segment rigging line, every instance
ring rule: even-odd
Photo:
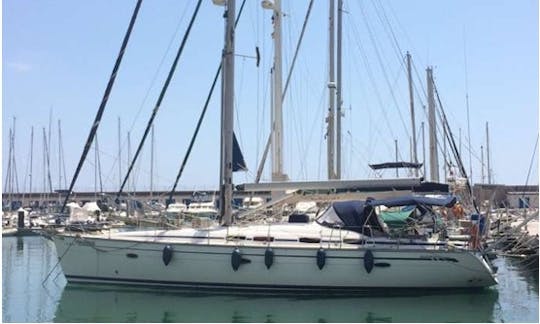
[[[186,5],[177,24],[175,31],[172,35],[169,41],[167,48],[164,52],[160,62],[154,74],[144,97],[134,117],[131,125],[127,131],[133,131],[136,122],[145,104],[156,81],[160,71],[164,63],[168,53],[174,41],[175,37],[180,29],[181,24],[183,21],[186,13],[189,6]],[[111,178],[117,163],[121,164],[117,156],[113,162],[113,163],[108,172],[106,178]],[[125,139],[121,144],[125,147],[127,139]],[[187,0],[185,4],[189,4]]]
[[[414,52],[416,57],[420,57],[420,61],[426,61],[424,58],[423,60],[420,53],[419,55],[419,52],[415,50],[414,45],[411,38],[408,34],[406,29],[404,28],[395,12],[395,11],[390,2],[391,1],[381,1],[381,6],[382,7],[384,8],[384,5],[382,5],[382,3],[386,3],[385,4],[388,5],[390,14],[394,19],[395,22],[397,26],[401,31],[401,33],[406,39],[410,45],[411,49],[411,53],[413,53]],[[385,11],[383,8],[383,12],[386,12]]]
[[[282,97],[282,101],[284,100],[288,89],[289,83],[291,79],[292,74],[300,48],[304,35],[311,12],[313,4],[313,0],[310,0],[306,13],[302,27],[297,44],[293,57],[290,68],[284,87]]]
[[[476,160],[477,162],[481,162],[481,159],[476,152],[474,148],[475,147],[470,147],[468,142],[463,143],[464,146],[466,151],[470,153]],[[436,111],[437,114],[441,123],[444,127],[444,121],[439,111]],[[440,130],[436,130],[438,131],[438,135],[442,135]],[[426,112],[424,110],[424,114],[427,118]],[[450,111],[450,115],[452,118],[452,111]],[[465,139],[468,139],[467,135],[466,137],[465,135]],[[438,144],[440,144],[439,141]]]
[[[318,107],[315,111],[319,112],[313,116],[313,120],[311,128],[309,132],[308,140],[309,139],[308,143],[311,143],[311,139],[313,138],[316,128],[318,126],[320,127],[319,130],[323,130],[319,133],[323,135],[322,141],[319,141],[319,156],[318,163],[319,161],[317,178],[320,179],[321,177],[321,167],[322,145],[324,141],[325,127],[324,115],[325,117],[326,109],[325,96],[327,92],[327,86],[321,86]],[[305,152],[309,150],[310,145],[308,145]],[[304,153],[305,157],[308,154]],[[316,124],[318,120],[319,124]]]
[[[371,66],[367,57],[366,52],[364,48],[358,38],[359,31],[356,29],[356,25],[354,21],[351,26],[354,32],[354,39],[359,50],[369,79],[373,88],[373,91],[375,94],[382,111],[386,125],[392,137],[395,138],[394,132],[392,127],[389,122],[388,114],[384,105],[383,104],[382,98],[377,87]],[[388,144],[387,147],[391,152],[392,149]],[[358,66],[354,65],[357,70],[359,70]]]
[[[284,86],[283,91],[281,98],[283,104],[285,99],[289,84],[295,65],[300,48],[311,12],[312,7],[313,3],[313,0],[310,0],[306,13],[304,20],[295,51],[291,64],[287,78]],[[265,152],[262,157],[258,169],[262,171],[264,167],[266,160],[268,148],[270,147],[271,142],[272,132],[270,132],[267,139],[265,147]],[[261,175],[259,172],[255,180],[255,183],[259,183]]]
[[[390,124],[387,111],[383,103],[382,98],[376,85],[375,79],[373,73],[371,69],[371,65],[367,57],[366,52],[358,38],[358,29],[356,29],[356,25],[353,20],[352,26],[354,33],[354,40],[356,41],[356,45],[359,50],[363,62],[369,79],[373,88],[373,91],[381,108],[386,125],[392,137],[395,138],[392,126]],[[383,142],[387,147],[390,152],[394,152],[392,148],[387,142]],[[359,67],[355,64],[352,65],[359,71]],[[380,129],[376,130],[380,132]]]
[[[382,6],[379,1],[380,8],[381,9],[377,8],[376,2],[372,0],[371,2],[380,21],[389,37],[392,41],[391,42],[396,56],[400,62],[403,69],[405,71],[407,70],[404,59],[403,54],[391,25]],[[382,17],[380,12],[378,11],[382,11]],[[385,18],[383,22],[383,17]]]
[[[533,156],[532,154],[530,165],[528,171],[526,180],[525,185],[526,187],[528,184],[530,175],[534,161],[534,160],[536,153],[538,145],[538,142],[539,138],[537,134],[535,146],[533,150]],[[524,193],[522,197],[526,196],[525,195]]]
[[[422,100],[421,98],[426,98],[427,96],[427,95],[423,82],[423,78],[420,78],[416,65],[414,60],[412,60],[412,65],[415,72],[415,75],[421,86],[421,88],[423,96],[420,95],[415,82],[413,82],[413,85],[415,89],[415,91],[423,106],[425,104]]]
[[[364,23],[366,27],[374,48],[376,55],[378,61],[382,71],[383,75],[388,87],[396,109],[400,118],[403,127],[408,138],[410,136],[409,132],[403,117],[395,96],[394,91],[390,83],[388,75],[380,53],[378,44],[369,23],[368,18],[362,5],[359,5],[361,11],[364,18]]]
[[[103,186],[102,173],[100,157],[99,150],[98,138],[96,134],[95,141],[95,145],[97,157],[97,167],[98,171],[100,188],[100,192],[103,192]]]
[[[472,203],[476,212],[479,213],[479,211],[474,195],[473,197],[473,192],[470,179],[467,175],[466,170],[463,163],[453,136],[449,127],[445,112],[441,102],[437,87],[433,79],[433,86],[439,105],[440,110],[442,114],[444,122],[446,125],[449,132],[450,137],[449,138],[450,146],[456,158],[456,161],[462,173],[466,180],[467,188],[468,192],[469,192]]]
[[[170,39],[166,49],[164,52],[160,62],[155,72],[145,95],[142,101],[130,127],[127,131],[132,131],[139,116],[148,98],[157,78],[162,67],[169,52],[180,29],[182,23],[188,10],[188,4],[184,9],[176,26],[175,32],[172,35]],[[125,139],[123,145],[126,141]]]
[[[201,126],[202,122],[203,121],[212,96],[222,68],[222,63],[220,59],[220,63],[216,72],[211,86],[201,113],[198,121],[193,135],[191,139],[187,150],[181,165],[172,188],[169,194],[169,202],[172,201],[172,198],[184,169],[186,165]],[[235,29],[243,10],[246,0],[243,0],[236,19],[235,24]],[[201,1],[199,0],[199,5]]]
[[[130,164],[126,175],[121,186],[118,191],[117,196],[118,198],[120,196],[134,166],[139,156],[141,151],[160,106],[171,81],[177,66],[180,57],[182,53],[190,33],[192,27],[197,16],[202,0],[198,0],[197,4],[190,21],[180,45],[175,58],[157,101],[150,118],[147,124],[144,134],[139,143],[138,147],[132,160]]]
[[[138,0],[129,24],[129,26],[125,35],[117,58],[104,94],[100,105],[87,140],[81,157],[67,193],[60,212],[63,213],[66,205],[85,160],[96,133],[111,91],[121,62],[132,30],[142,2],[142,0]]]

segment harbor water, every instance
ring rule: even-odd
[[[532,271],[518,259],[500,257],[494,261],[498,269],[498,286],[476,290],[394,292],[390,290],[351,296],[326,296],[322,295],[290,296],[251,295],[219,292],[209,292],[81,284],[67,284],[62,274],[54,246],[51,241],[39,236],[31,237],[6,237],[2,239],[2,322],[9,322],[535,322],[539,321],[539,294],[538,271]]]

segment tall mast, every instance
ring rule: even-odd
[[[434,182],[439,182],[439,166],[438,162],[437,139],[436,126],[435,103],[434,96],[433,81],[432,68],[428,67],[426,71],[427,73],[427,84],[428,106],[429,135],[430,164],[430,180]]]
[[[412,130],[412,162],[416,163],[418,162],[417,151],[416,127],[415,124],[414,100],[413,90],[412,77],[411,60],[411,56],[408,51],[406,55],[407,61],[408,83],[410,103],[410,110]],[[414,171],[416,177],[418,177],[418,169],[415,168]]]
[[[394,140],[395,144],[395,162],[397,163],[399,159],[398,154],[398,143],[397,139]],[[397,166],[395,170],[396,172],[396,178],[399,178],[399,169]]]
[[[59,170],[62,174],[63,172],[63,177],[64,183],[63,188],[67,188],[67,179],[65,167],[65,156],[63,148],[63,143],[61,129],[61,125],[60,120],[58,120],[59,132],[59,143],[58,141],[59,148],[59,152],[60,156],[59,161]],[[62,188],[62,184],[59,184],[59,187]]]
[[[9,132],[9,144],[8,163],[6,172],[6,176],[4,188],[5,191],[11,193],[12,189],[11,182],[12,169],[11,171],[12,155],[12,150],[13,146],[12,141],[12,130],[10,127]]]
[[[486,122],[486,152],[487,166],[487,170],[488,184],[492,184],[492,179],[490,163],[490,152],[489,133],[488,122]]]
[[[469,107],[469,97],[467,92],[466,97],[466,101],[467,121],[467,131],[468,141],[469,161],[469,179],[471,179],[471,183],[473,178],[472,167],[472,152],[471,139],[470,126]]]
[[[445,181],[446,182],[448,178],[448,172],[447,153],[447,137],[448,135],[446,131],[446,126],[443,125],[443,129],[445,130],[443,133],[443,164],[444,176],[443,181]]]
[[[16,117],[13,117],[13,124],[12,143],[13,148],[12,149],[12,168],[13,174],[12,181],[14,181],[14,185],[16,188],[16,192],[19,193],[18,178],[17,170],[16,165],[16,158],[15,149],[16,145],[15,145],[16,125]]]
[[[424,177],[427,177],[427,173],[426,170],[427,166],[426,159],[426,151],[425,146],[426,148],[425,141],[425,123],[423,122],[421,122],[421,127],[422,141],[422,145],[423,163],[423,171]],[[424,105],[424,109],[425,111],[425,107]]]
[[[62,152],[60,142],[61,144],[61,122],[59,118],[58,123],[58,173],[58,189],[62,188],[62,184],[61,186],[62,180],[62,174],[61,170],[62,164],[61,165],[62,157]]]
[[[121,141],[121,123],[120,116],[118,116],[118,163],[119,175],[118,173],[119,179],[119,187],[121,186],[122,182],[122,159],[121,150],[122,152]]]
[[[341,152],[342,146],[342,102],[342,88],[343,90],[342,83],[342,22],[343,4],[343,0],[338,0],[337,23],[337,73],[336,96],[337,111],[336,128],[336,179],[341,179],[342,156]]]
[[[283,94],[282,79],[282,23],[281,0],[275,0],[273,4],[269,3],[268,8],[273,10],[273,14],[272,19],[273,23],[274,55],[273,78],[273,106],[271,123],[272,131],[272,177],[272,181],[284,181],[288,177],[284,174],[283,167],[283,134],[282,95]],[[263,0],[263,6],[267,5]]]
[[[98,188],[97,190],[98,176],[98,152],[97,137],[97,133],[96,136],[94,139],[94,184],[94,197],[97,201],[97,196]]]
[[[32,191],[32,180],[33,162],[33,144],[34,132],[34,128],[32,125],[31,130],[30,149],[30,159],[29,178],[29,193],[33,192]]]
[[[155,143],[154,132],[154,125],[152,125],[151,132],[151,147],[150,166],[150,197],[154,196],[153,195],[153,179],[154,159],[154,147]]]
[[[127,135],[127,160],[128,166],[129,168],[129,163],[131,160],[131,146],[130,133],[128,130]],[[130,178],[133,179],[133,177],[129,176],[131,177],[127,179],[127,185],[128,187],[127,190],[129,194],[133,188],[132,183],[130,183]]]
[[[220,179],[220,224],[227,226],[232,223],[232,178],[233,174],[232,167],[233,141],[234,118],[233,120],[234,109],[234,27],[236,11],[235,6],[235,0],[227,0],[225,11],[225,42],[224,49],[222,53],[222,97],[221,126],[221,156]],[[279,99],[281,103],[281,91]]]
[[[485,179],[484,164],[484,149],[483,145],[480,146],[481,152],[481,183],[485,183]]]
[[[329,106],[327,120],[327,157],[328,179],[335,179],[336,177],[334,160],[335,158],[335,131],[334,127],[335,113],[335,94],[336,89],[335,78],[335,53],[334,49],[335,37],[335,25],[334,21],[335,9],[335,0],[330,0],[329,3],[329,75],[328,87],[329,91]]]
[[[44,143],[45,153],[45,162],[46,168],[47,180],[49,187],[49,192],[51,193],[53,192],[51,175],[50,170],[50,153],[48,145],[49,141],[50,142],[47,138],[47,134],[45,132],[45,128],[43,128]]]

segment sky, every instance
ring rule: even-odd
[[[472,170],[473,183],[481,182],[481,146],[486,147],[486,122],[489,123],[490,159],[494,184],[538,184],[538,154],[534,152],[538,134],[538,1],[482,0],[473,1],[383,0],[346,1],[344,5],[343,30],[343,179],[364,179],[376,176],[367,165],[395,160],[395,140],[398,146],[400,160],[410,160],[411,119],[404,56],[408,50],[412,56],[418,158],[424,161],[420,123],[426,122],[426,67],[432,66],[437,90],[467,171]],[[71,180],[102,97],[135,4],[134,0],[81,2],[62,0],[48,1],[4,0],[2,11],[2,184],[5,192],[10,148],[10,129],[14,131],[14,157],[17,175],[13,191],[43,191],[49,188],[49,172],[53,189],[66,188]],[[196,1],[144,1],[98,131],[99,151],[93,144],[74,191],[117,190],[127,168],[129,153],[134,154],[195,7]],[[219,63],[223,42],[223,8],[204,0],[171,83],[155,120],[153,146],[149,138],[135,167],[129,188],[136,190],[168,190],[172,187]],[[328,108],[328,1],[315,1],[284,103],[284,170],[292,180],[326,180],[325,114]],[[235,174],[234,183],[253,182],[270,127],[270,73],[273,57],[271,12],[261,8],[260,1],[248,0],[236,31],[235,96],[235,130],[250,171]],[[220,94],[218,85],[210,103],[207,114],[178,188],[184,190],[216,189],[219,181],[219,150]],[[283,0],[283,81],[289,69],[309,1]],[[270,181],[269,161],[264,170],[263,181]],[[262,57],[258,67],[254,58],[257,47]],[[45,158],[44,141],[49,151],[49,168]],[[441,166],[444,148],[441,144],[439,156]],[[469,125],[467,121],[467,95],[469,107]],[[383,176],[395,176],[390,169]]]

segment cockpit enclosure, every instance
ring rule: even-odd
[[[332,203],[317,219],[318,223],[324,226],[345,229],[361,233],[368,236],[384,236],[389,233],[388,227],[376,211],[376,206],[396,207],[403,206],[405,210],[413,207],[418,209],[422,215],[427,211],[427,207],[435,206],[452,207],[456,202],[456,197],[451,196],[440,198],[435,198],[419,196],[406,196],[402,197],[376,200],[368,198],[366,201],[340,201]]]
[[[368,202],[370,201],[340,201],[332,203],[322,215],[317,220],[318,223],[324,226],[331,227],[335,227],[358,232],[368,236],[377,236],[384,235],[387,231],[386,225],[382,222],[372,206]]]

